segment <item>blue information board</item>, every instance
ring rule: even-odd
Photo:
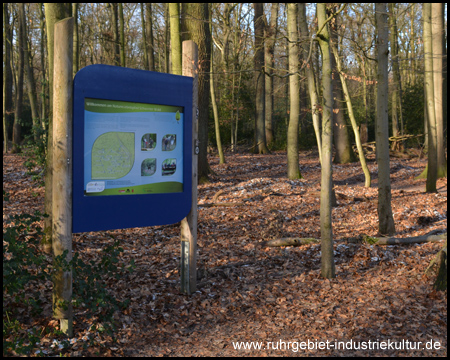
[[[83,232],[171,224],[182,220],[191,209],[192,163],[192,95],[193,79],[189,77],[104,65],[91,65],[80,70],[74,78],[73,135],[73,232]]]

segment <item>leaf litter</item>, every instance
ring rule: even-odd
[[[121,279],[107,283],[118,299],[131,299],[128,308],[113,315],[118,327],[114,339],[101,331],[102,315],[89,317],[81,311],[74,314],[74,337],[62,351],[61,341],[44,337],[37,346],[36,354],[52,355],[62,353],[68,356],[330,356],[447,356],[447,292],[433,291],[434,274],[424,275],[425,269],[441,247],[442,243],[378,246],[343,241],[360,235],[377,236],[377,167],[375,162],[368,160],[373,182],[371,188],[364,188],[364,177],[358,164],[333,165],[333,176],[338,205],[332,210],[336,273],[336,279],[327,280],[320,277],[320,244],[312,244],[295,247],[266,248],[258,246],[259,242],[280,237],[299,237],[320,238],[319,209],[320,187],[320,169],[317,152],[300,152],[300,169],[303,179],[291,180],[286,178],[286,152],[275,152],[270,155],[228,154],[226,164],[219,164],[217,158],[210,156],[209,163],[214,172],[209,183],[198,186],[198,289],[191,297],[180,293],[180,231],[179,224],[77,234],[73,235],[73,248],[87,261],[98,259],[103,248],[112,243],[111,235],[122,243],[122,263],[136,262],[134,272]],[[438,179],[438,193],[425,194],[425,180],[414,180],[426,165],[425,160],[391,159],[392,206],[397,238],[423,235],[435,230],[447,231],[447,179]],[[3,189],[9,193],[9,202],[3,202],[3,217],[33,210],[43,211],[44,190],[25,172],[24,158],[17,155],[3,154]],[[327,342],[378,341],[440,342],[441,349],[374,349],[370,350],[286,348],[288,342]],[[48,311],[24,326],[59,327]],[[261,342],[264,349],[235,349],[234,342]],[[268,342],[280,343],[278,349],[268,348]]]

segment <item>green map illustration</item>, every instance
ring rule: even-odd
[[[109,132],[101,135],[96,139],[92,147],[92,179],[119,179],[129,173],[133,166],[135,155],[135,137],[134,133],[126,132]]]

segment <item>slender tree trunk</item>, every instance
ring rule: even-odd
[[[53,115],[52,111],[53,105],[53,65],[54,43],[54,24],[58,21],[64,18],[65,14],[64,4],[60,3],[45,3],[45,14],[47,30],[48,75],[49,81],[49,117],[48,126],[47,149],[45,176],[45,196],[44,203],[45,211],[49,216],[44,219],[44,235],[42,239],[43,252],[51,253],[52,248],[52,214],[53,172]]]
[[[145,24],[146,39],[145,46],[147,54],[148,66],[148,70],[155,71],[154,47],[153,32],[153,20],[152,3],[145,3],[145,17],[146,19]]]
[[[338,52],[336,48],[332,46],[333,53],[336,60],[337,70],[338,70],[341,82],[349,116],[354,134],[355,140],[357,146],[359,159],[365,176],[365,187],[371,187],[371,179],[370,172],[366,163],[363,150],[359,132],[355,116],[353,110],[352,104],[349,91],[347,85],[346,80],[343,74],[340,60]]]
[[[270,22],[265,27],[266,38],[265,43],[265,70],[266,68],[265,87],[266,90],[265,95],[265,125],[266,141],[268,145],[272,143],[274,139],[273,128],[273,77],[272,77],[274,65],[274,46],[277,29],[278,7],[279,3],[272,3]]]
[[[10,121],[12,109],[12,78],[11,59],[12,37],[12,33],[10,23],[9,13],[8,9],[9,5],[8,3],[3,3],[3,15],[4,27],[3,38],[5,50],[4,51],[4,63],[3,86],[3,137],[4,145],[3,143],[4,152],[7,153],[8,151],[8,134],[10,127]]]
[[[308,89],[311,105],[313,124],[314,129],[318,146],[319,158],[321,164],[322,160],[321,137],[320,130],[319,100],[317,90],[313,68],[313,65],[309,55],[310,47],[312,47],[314,43],[305,43],[304,41],[309,39],[309,35],[306,18],[306,8],[305,3],[298,3],[299,9],[299,22],[301,37],[301,44],[305,61],[309,59],[308,63],[305,68],[308,85]]]
[[[26,22],[25,10],[23,8],[23,17],[20,19],[23,30],[22,35],[23,35],[24,55],[24,62],[27,78],[27,86],[28,98],[29,98],[32,117],[34,140],[37,141],[39,137],[40,127],[40,122],[38,109],[37,102],[36,89],[32,67],[29,63],[32,61],[28,45],[28,40]],[[18,6],[24,6],[24,3],[22,3]]]
[[[46,76],[46,72],[45,45],[45,19],[44,15],[43,4],[39,4],[40,26],[40,60],[42,73],[41,78],[41,126],[43,131],[45,144],[47,143],[47,129],[46,125],[47,113],[47,108],[46,104],[47,100],[47,89],[48,89]],[[47,149],[44,150],[47,152]]]
[[[198,94],[199,132],[198,178],[200,183],[208,181],[208,175],[210,171],[207,158],[208,132],[209,112],[210,80],[211,42],[211,34],[209,30],[209,5],[206,3],[184,3],[182,9],[182,29],[184,36],[183,40],[193,40],[198,46],[199,65],[201,68],[198,79]]]
[[[432,39],[433,61],[434,102],[436,123],[436,141],[437,163],[437,178],[447,177],[447,164],[445,156],[444,141],[444,109],[443,84],[444,80],[443,75],[443,59],[444,57],[443,42],[445,28],[444,27],[444,3],[432,3]]]
[[[13,129],[12,148],[12,153],[17,153],[21,151],[20,147],[20,143],[22,139],[21,132],[22,109],[23,105],[23,87],[24,65],[24,50],[25,44],[23,40],[27,37],[24,35],[25,30],[23,27],[23,21],[19,21],[18,26],[18,65],[16,85],[16,96],[15,109]],[[19,19],[23,19],[25,17],[24,12],[24,3],[19,3]]]
[[[124,20],[123,3],[119,3],[119,9],[118,7],[119,15],[120,37],[120,50],[121,66],[124,67],[126,66],[125,44],[124,24]]]
[[[298,144],[299,130],[300,103],[299,100],[299,74],[298,76],[299,66],[298,37],[297,20],[297,3],[287,3],[287,24],[289,44],[289,79],[290,101],[289,121],[287,137],[287,175],[289,179],[297,179],[302,178],[300,173],[299,166]]]
[[[170,4],[166,3],[164,9],[165,7],[165,33],[164,31],[165,39],[164,49],[165,53],[165,72],[168,73],[170,72],[169,52],[170,34],[170,14],[169,5]]]
[[[328,25],[323,26],[326,20],[326,4],[321,3],[317,5],[318,26],[323,30],[317,35],[322,55],[323,116],[322,119],[322,158],[320,208],[321,248],[321,275],[326,278],[335,278],[335,273],[331,212],[332,202],[332,145],[333,131],[332,127],[333,101],[332,70],[331,63],[330,38]]]
[[[219,154],[220,164],[225,164],[225,159],[222,146],[220,132],[219,118],[217,104],[215,96],[214,81],[213,60],[214,58],[213,54],[214,46],[212,41],[211,44],[211,65],[210,72],[211,70],[210,81],[211,103],[212,104],[214,120],[215,127],[216,141],[218,152]],[[233,119],[231,119],[231,123],[233,123]],[[211,24],[211,18],[210,21]]]
[[[388,108],[388,27],[386,3],[376,3],[375,7],[377,30],[377,56],[378,66],[377,79],[378,83],[377,90],[376,140],[376,144],[378,169],[378,204],[379,232],[382,234],[391,235],[395,233],[395,227],[392,213],[391,202],[391,197],[389,147]]]
[[[263,3],[253,3],[254,11],[254,22],[255,44],[255,51],[254,62],[255,66],[256,98],[255,138],[255,152],[262,154],[270,153],[266,146],[265,127],[265,85],[264,64],[264,20]]]
[[[75,76],[78,71],[79,67],[79,42],[78,37],[79,39],[78,30],[78,10],[79,4],[77,3],[72,3],[72,15],[74,18],[73,42],[73,77]]]
[[[140,10],[142,29],[142,38],[144,54],[143,58],[144,68],[145,70],[149,70],[148,57],[148,53],[147,40],[148,42],[147,33],[147,26],[145,18],[144,5],[144,3],[140,3]],[[146,5],[150,5],[148,2]]]
[[[118,20],[118,3],[111,3],[112,9],[113,34],[114,44],[114,65],[116,66],[120,66],[120,38]]]
[[[181,45],[180,28],[179,3],[169,3],[170,29],[171,58],[172,62],[172,69],[171,73],[177,75],[181,75],[182,71]]]
[[[425,66],[425,77],[426,97],[428,124],[428,160],[427,173],[426,192],[436,192],[437,170],[437,151],[436,120],[434,88],[433,63],[433,55],[434,57],[432,38],[432,10],[431,3],[423,3],[423,31]]]

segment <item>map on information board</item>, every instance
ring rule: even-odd
[[[123,177],[129,173],[133,167],[135,155],[135,145],[134,147],[135,138],[134,133],[120,132],[108,132],[99,136],[95,141],[92,147],[92,179],[118,179]]]
[[[84,191],[86,196],[124,195],[179,192],[183,192],[183,108],[180,107],[85,98],[85,102]]]

